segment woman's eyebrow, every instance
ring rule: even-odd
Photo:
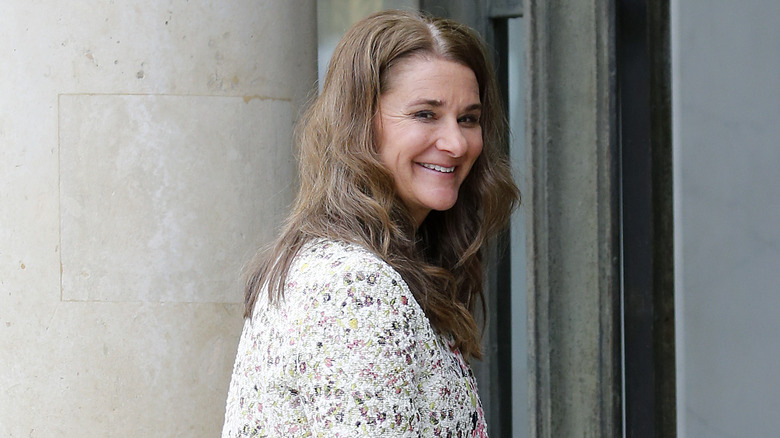
[[[415,106],[426,105],[430,106],[437,107],[443,106],[445,102],[441,100],[436,99],[432,99],[422,98],[411,102],[409,106]]]
[[[444,101],[436,99],[430,99],[422,98],[424,99],[419,99],[412,102],[408,105],[411,107],[424,105],[434,107],[442,107],[445,103]],[[466,111],[482,110],[482,103],[474,103],[469,105],[465,108],[465,112]]]

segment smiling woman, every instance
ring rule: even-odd
[[[300,158],[301,187],[293,209],[275,246],[260,253],[248,272],[245,323],[229,392],[223,436],[487,436],[485,418],[467,358],[480,356],[480,333],[473,314],[477,302],[483,299],[482,248],[505,225],[519,197],[500,143],[505,127],[492,69],[477,34],[459,23],[407,12],[389,11],[370,16],[353,26],[336,47],[321,94],[302,119],[297,134]]]

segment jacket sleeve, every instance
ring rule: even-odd
[[[345,260],[331,273],[319,276],[303,288],[304,298],[299,304],[304,307],[293,324],[295,334],[291,342],[298,342],[293,366],[288,369],[306,415],[312,436],[352,437],[359,436],[421,436],[421,417],[417,399],[421,386],[418,380],[426,370],[423,349],[426,341],[420,337],[424,331],[425,316],[398,273],[382,262],[364,257],[357,260]]]

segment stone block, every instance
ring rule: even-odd
[[[291,148],[292,112],[290,101],[217,97],[108,95],[63,95],[60,99],[60,181],[62,269],[62,297],[64,301],[153,302],[237,302],[242,299],[237,282],[243,262],[247,261],[260,243],[270,240],[289,203],[294,176]]]

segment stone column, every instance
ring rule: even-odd
[[[528,233],[529,287],[533,291],[529,296],[531,437],[621,437],[619,230],[618,213],[617,140],[615,119],[613,2],[608,0],[576,2],[533,0],[526,3],[528,38],[528,123],[527,138],[530,187],[525,196],[529,220]]]
[[[80,1],[76,2],[8,0],[0,17],[0,300],[0,437],[141,436],[218,436],[221,427],[227,388],[242,321],[240,270],[258,246],[272,238],[296,186],[291,134],[293,123],[316,78],[316,13],[314,0],[229,1],[181,0],[129,2]]]

